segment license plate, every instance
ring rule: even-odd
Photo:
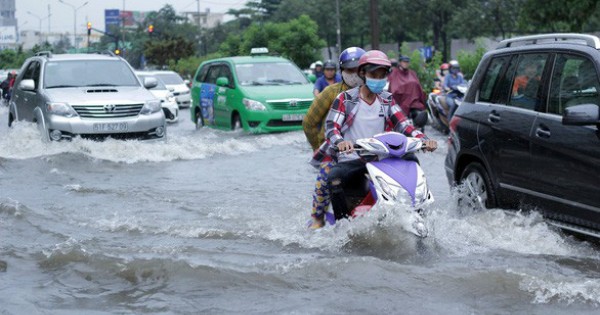
[[[96,132],[120,132],[127,131],[128,129],[128,124],[124,122],[122,123],[94,123],[93,126],[93,130]]]
[[[302,121],[305,115],[303,114],[285,114],[282,116],[282,120],[285,121]]]

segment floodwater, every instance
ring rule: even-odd
[[[196,131],[185,110],[181,113],[180,122],[169,126],[168,142],[107,141],[100,143],[83,140],[43,144],[34,125],[22,123],[7,129],[7,107],[0,107],[0,314],[414,314],[597,314],[600,301],[600,257],[597,246],[564,234],[545,223],[537,213],[496,210],[466,214],[458,210],[444,174],[443,162],[447,148],[444,136],[427,128],[429,135],[441,142],[438,152],[418,154],[436,200],[427,219],[431,235],[421,240],[401,229],[402,218],[391,210],[382,221],[380,214],[373,214],[316,231],[307,230],[315,172],[307,162],[311,153],[302,131],[269,135],[254,135],[205,129]]]

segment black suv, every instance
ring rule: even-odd
[[[451,121],[448,153],[445,162],[446,173],[451,185],[463,184],[459,205],[479,208],[522,208],[539,210],[549,222],[564,229],[600,237],[600,79],[600,39],[595,36],[580,34],[543,34],[513,38],[500,42],[497,48],[485,54],[478,66],[466,96]]]

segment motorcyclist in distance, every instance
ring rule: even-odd
[[[448,108],[447,119],[449,123],[456,109],[456,105],[455,100],[459,95],[458,94],[457,86],[465,83],[462,73],[460,73],[460,67],[458,61],[452,59],[449,63],[450,67],[449,70],[449,74],[445,76],[443,86],[443,88],[446,93],[446,100]]]
[[[427,116],[425,103],[426,101],[426,96],[416,72],[409,68],[410,60],[409,56],[400,56],[398,66],[391,68],[391,72],[388,77],[389,86],[388,91],[392,94],[395,101],[400,107],[405,115],[413,120],[413,124],[419,128],[423,128],[427,121]]]
[[[440,66],[439,70],[436,71],[436,73],[435,86],[434,86],[437,90],[442,91],[443,89],[443,84],[445,77],[448,73],[449,68],[449,64],[447,63],[442,63]]]
[[[330,85],[341,81],[341,77],[337,73],[337,67],[336,63],[331,60],[327,60],[324,64],[323,68],[324,70],[324,75],[317,79],[314,86],[313,92],[314,96],[316,96],[323,91],[326,87]]]

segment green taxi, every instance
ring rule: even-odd
[[[229,130],[234,129],[242,129],[246,131],[259,133],[288,131],[302,129],[302,121],[313,100],[313,85],[299,68],[291,61],[281,57],[268,56],[266,49],[253,49],[251,56],[229,57],[209,60],[202,63],[197,69],[192,85],[192,104],[190,110],[191,118],[197,127],[208,126]]]

